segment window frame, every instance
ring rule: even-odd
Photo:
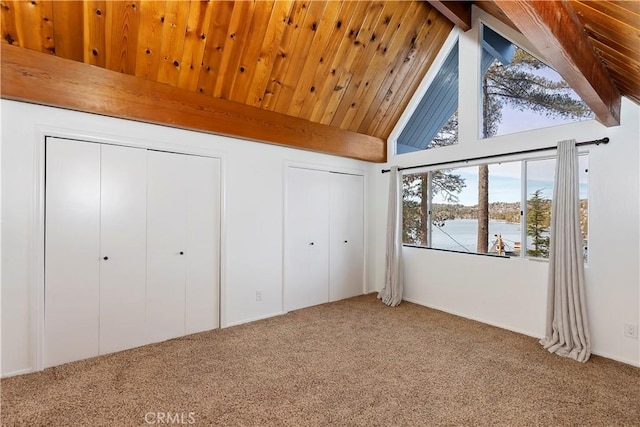
[[[477,103],[476,107],[477,111],[476,136],[478,141],[489,141],[495,138],[500,138],[514,136],[523,133],[541,131],[555,127],[596,120],[595,113],[591,118],[582,120],[577,120],[561,123],[557,123],[547,126],[502,133],[485,137],[483,134],[484,117],[483,112],[484,108],[482,60],[483,50],[483,28],[486,27],[514,45],[517,49],[521,49],[539,61],[559,75],[559,73],[544,60],[542,55],[520,34],[505,30],[502,23],[496,23],[494,18],[486,14],[482,14],[476,20],[478,25],[477,36],[477,42],[478,58],[475,73]],[[580,96],[579,96],[572,87],[572,91],[584,102]],[[459,77],[460,82],[463,79]]]
[[[429,197],[427,204],[427,246],[402,241],[402,245],[407,247],[470,255],[488,256],[496,258],[517,258],[535,261],[548,262],[549,258],[527,256],[527,245],[529,236],[527,234],[527,214],[528,200],[527,196],[528,168],[528,163],[543,160],[558,159],[555,154],[549,153],[536,156],[516,157],[505,155],[505,158],[491,163],[486,163],[481,161],[467,162],[461,161],[451,162],[451,166],[443,167],[426,167],[402,172],[402,176],[428,173],[428,188],[427,193]],[[476,166],[520,162],[521,173],[520,180],[520,240],[521,248],[519,256],[509,255],[501,255],[489,253],[467,252],[459,250],[431,247],[433,231],[432,216],[433,190],[432,183],[432,172],[443,170],[452,170]],[[591,181],[587,180],[587,237],[590,233],[591,220],[589,222],[591,204],[590,200],[591,192]],[[578,154],[579,158],[585,156],[589,163],[590,150],[579,150]],[[587,256],[584,261],[586,267],[591,257]],[[402,200],[404,210],[404,196]]]

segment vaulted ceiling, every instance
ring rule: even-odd
[[[13,91],[2,88],[3,97],[29,100],[54,105],[59,94],[36,93],[28,79],[35,75],[44,82],[67,81],[67,91],[82,74],[95,83],[88,92],[110,93],[97,89],[99,84],[114,92],[121,87],[137,86],[149,89],[144,94],[162,104],[169,96],[175,111],[189,104],[193,115],[225,109],[215,120],[228,120],[230,110],[239,118],[220,132],[295,146],[296,135],[289,139],[233,130],[233,123],[266,124],[279,123],[274,135],[296,126],[311,140],[318,135],[318,141],[299,147],[382,162],[387,152],[377,146],[388,137],[455,23],[463,28],[470,23],[471,2],[270,0],[250,1],[43,1],[0,1],[2,23],[3,73],[13,71],[11,85],[21,87]],[[573,16],[576,34],[567,33],[567,38],[584,36],[599,72],[594,79],[572,63],[556,65],[560,72],[577,73],[576,85],[585,85],[585,95],[600,99],[606,114],[612,90],[640,102],[640,1],[569,1],[558,2]],[[545,24],[545,14],[511,5],[538,2],[475,1],[476,5],[531,38],[539,21]],[[155,120],[142,113],[130,113],[131,118],[219,132],[214,125],[194,125],[191,118],[173,120],[169,111]],[[97,97],[91,102],[67,99],[68,107],[113,115]],[[587,86],[598,79],[608,81],[612,89],[603,94]],[[126,76],[120,81],[86,64]],[[41,53],[21,56],[10,45]],[[363,154],[355,146],[362,143],[376,146]],[[143,96],[127,88],[127,95],[135,99]],[[123,117],[130,117],[118,106],[111,106]],[[550,42],[541,36],[541,46]],[[339,144],[352,147],[341,151]]]

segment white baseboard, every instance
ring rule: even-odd
[[[0,378],[6,378],[14,376],[26,374],[35,372],[36,371],[32,368],[28,368],[24,369],[7,373],[1,373]]]
[[[409,298],[405,298],[402,300],[444,312],[464,318],[504,329],[524,335],[539,339],[543,339],[543,336],[538,334],[516,328],[511,327],[495,322],[472,316],[440,307],[435,305],[425,303]],[[607,352],[592,351],[592,354],[623,363],[636,367],[640,367],[640,360],[635,361],[606,353]]]
[[[544,337],[539,334],[505,325],[498,322],[490,321],[479,317],[471,316],[467,314],[458,312],[445,308],[437,306],[438,305],[429,304],[419,301],[413,299],[403,298],[403,300],[409,302],[413,303],[430,308],[448,313],[456,316],[476,321],[493,326],[504,329],[524,335],[540,339]]]
[[[635,361],[606,353],[607,352],[592,351],[592,355],[595,355],[609,359],[626,364],[636,367],[640,367],[640,359],[639,361]]]
[[[255,317],[238,321],[231,322],[221,325],[221,329],[222,329],[243,324],[252,322],[269,318],[277,316],[286,314],[288,312],[276,312],[272,313]]]

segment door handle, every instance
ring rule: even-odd
[[[314,244],[314,242],[310,242],[309,245],[313,246]]]
[[[104,256],[103,259],[104,261],[105,259],[105,261],[109,259],[108,256]]]
[[[344,243],[348,243],[348,241],[346,240],[344,240]]]
[[[184,255],[184,253],[185,252],[181,251],[180,250],[179,255]]]

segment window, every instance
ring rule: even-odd
[[[482,47],[481,66],[482,116],[480,138],[484,138],[541,128],[567,123],[592,119],[593,115],[589,108],[561,77],[557,72],[518,46],[514,44],[487,26],[483,24],[481,28]]]
[[[456,42],[435,77],[421,101],[398,138],[396,149],[397,154],[412,152],[430,148],[455,144],[458,142],[458,121],[457,117],[458,101],[458,43]]]
[[[541,258],[548,258],[549,244],[549,233],[555,164],[555,159],[524,160],[403,175],[403,240],[405,244],[461,252]],[[580,200],[581,226],[586,253],[588,234],[588,195],[587,181],[588,155],[580,155]]]

